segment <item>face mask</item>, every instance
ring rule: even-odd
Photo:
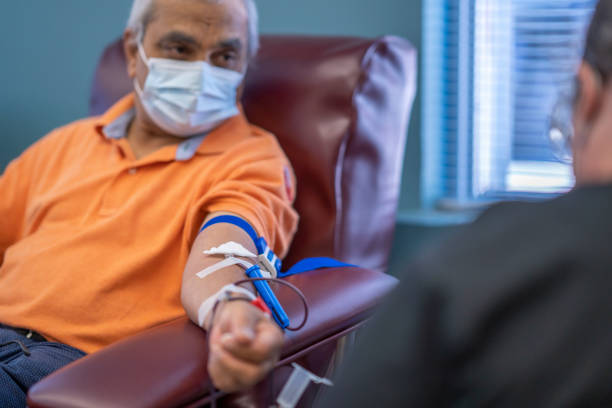
[[[167,59],[152,58],[148,59],[140,42],[138,47],[141,58],[148,68],[149,72],[143,90],[135,78],[134,83],[135,89],[146,112],[157,126],[172,135],[180,137],[189,137],[210,131],[227,119],[239,113],[236,103],[237,90],[245,75],[234,71],[213,66],[203,61],[190,62]]]

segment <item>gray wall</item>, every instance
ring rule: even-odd
[[[131,0],[20,0],[3,2],[0,17],[0,53],[3,57],[0,66],[0,142],[0,169],[30,144],[53,128],[86,116],[91,80],[98,56],[105,45],[121,34],[131,5]],[[294,33],[369,36],[392,34],[406,37],[419,47],[421,40],[421,0],[258,0],[261,17],[261,30],[265,33]],[[401,205],[404,210],[419,206],[420,153],[420,106],[417,102],[412,120],[405,163],[404,184]]]

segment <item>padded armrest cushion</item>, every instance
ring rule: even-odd
[[[28,397],[28,403],[31,408],[53,407],[164,407],[185,405],[208,393],[207,348],[205,331],[183,318],[121,341],[75,362],[54,373],[31,388]],[[360,268],[330,268],[288,277],[288,281],[300,288],[310,303],[310,315],[306,326],[298,332],[287,332],[283,353],[283,357],[289,356],[335,334],[342,332],[367,318],[376,306],[397,283],[396,278],[377,272]],[[303,316],[303,309],[300,301],[290,289],[280,285],[275,290],[293,325],[299,324]]]

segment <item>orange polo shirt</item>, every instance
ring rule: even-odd
[[[285,254],[296,227],[297,216],[292,208],[294,177],[287,159],[274,136],[248,123],[242,114],[229,119],[203,138],[192,138],[178,145],[165,147],[146,157],[136,160],[126,139],[109,135],[125,133],[134,104],[133,94],[116,103],[103,117],[83,120],[54,131],[31,147],[8,166],[0,181],[0,322],[8,325],[33,329],[51,340],[71,345],[89,353],[122,338],[185,315],[180,300],[182,274],[191,246],[206,215],[218,211],[232,212],[246,219],[270,244],[278,255]]]

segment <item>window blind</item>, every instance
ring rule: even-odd
[[[571,167],[557,162],[552,153],[547,136],[549,115],[558,93],[572,78],[581,57],[584,34],[597,0],[431,0],[425,3],[424,84],[423,131],[427,166],[425,175],[430,197],[458,203],[463,203],[483,199],[547,195],[565,191],[573,185]]]

